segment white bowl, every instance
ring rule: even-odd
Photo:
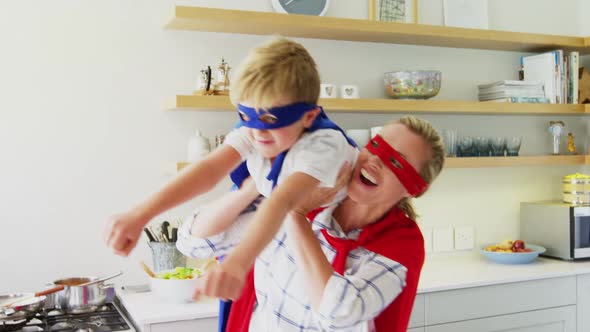
[[[191,279],[170,279],[150,278],[151,282],[151,289],[153,293],[163,300],[168,302],[181,303],[193,302],[192,297],[195,290],[198,278],[195,277]]]

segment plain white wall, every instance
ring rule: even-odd
[[[105,275],[120,269],[126,273],[117,283],[141,283],[147,281],[137,263],[140,259],[150,262],[149,250],[143,240],[130,258],[115,257],[102,243],[103,224],[109,215],[127,209],[171,179],[165,166],[185,158],[187,140],[196,128],[209,137],[227,132],[237,118],[230,112],[164,112],[164,104],[175,95],[191,93],[199,70],[207,65],[216,66],[223,56],[234,68],[252,46],[264,41],[266,37],[163,30],[174,4],[185,4],[255,10],[272,10],[268,0],[244,1],[171,1],[108,0],[100,1],[57,0],[53,1],[14,0],[0,2],[0,185],[2,232],[0,243],[0,292],[33,291],[62,276]],[[437,99],[476,100],[476,84],[515,77],[520,53],[300,39],[317,60],[323,81],[338,84],[359,84],[362,97],[383,97],[382,72],[403,69],[437,69],[443,71],[443,87]],[[424,227],[474,224],[478,244],[517,235],[518,201],[559,197],[559,178],[578,167],[533,167],[529,168],[449,169],[445,171],[418,205]],[[547,154],[550,147],[546,127],[549,120],[562,119],[576,136],[581,149],[586,150],[587,127],[582,118],[563,116],[458,116],[426,115],[438,129],[457,128],[461,135],[524,135],[522,154]],[[540,29],[539,19],[557,21],[550,27],[555,34],[571,34],[576,4],[569,10],[541,11],[536,19],[523,15],[517,23],[513,21],[512,5],[507,3],[492,10],[491,21],[506,29],[531,30]],[[366,128],[392,120],[401,115],[333,114],[333,118],[345,128]],[[328,15],[361,18],[366,14],[366,2],[354,0],[334,0]],[[156,221],[185,215],[197,205],[193,201],[160,217]],[[421,17],[436,17],[436,6],[421,7]],[[226,183],[201,202],[224,193],[227,187]],[[535,4],[550,4],[551,0],[535,0]]]

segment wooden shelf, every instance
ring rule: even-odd
[[[569,51],[575,50],[588,54],[590,42],[589,38],[527,33],[447,27],[418,24],[383,22],[366,20],[298,15],[288,15],[270,12],[261,12],[200,7],[176,6],[173,17],[165,27],[170,29],[233,33],[240,34],[268,35],[279,34],[284,36],[323,39],[419,45],[461,48],[533,52],[559,48]]]
[[[420,113],[443,114],[467,114],[538,115],[584,115],[590,113],[590,104],[541,104],[507,103],[461,101],[427,100],[405,100],[383,99],[337,99],[323,99],[318,102],[329,112],[374,113]],[[175,110],[202,111],[231,111],[235,110],[228,97],[224,96],[178,95],[168,109]]]
[[[447,158],[445,162],[445,168],[473,168],[496,167],[507,167],[530,166],[549,166],[572,165],[584,165],[589,163],[589,156],[583,155],[566,156],[564,155],[557,156],[549,155],[542,155],[540,156],[529,156],[507,157],[471,157]]]
[[[586,165],[590,164],[590,156],[584,155],[575,155],[571,156],[563,155],[556,156],[552,155],[542,155],[538,156],[499,157],[468,157],[446,158],[445,164],[445,168],[484,168],[507,167],[536,166],[553,166],[576,165]],[[191,164],[188,162],[176,162],[175,167],[177,172]]]

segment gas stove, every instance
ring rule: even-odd
[[[136,331],[115,304],[111,303],[107,303],[94,312],[79,314],[68,314],[58,310],[52,310],[40,312],[23,326],[18,332],[33,332],[54,331],[71,332],[78,331],[99,332],[122,331]]]

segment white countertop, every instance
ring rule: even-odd
[[[505,265],[489,261],[478,252],[472,253],[455,253],[447,255],[431,255],[427,257],[421,276],[418,293],[425,293],[514,282],[518,282],[583,274],[590,274],[590,261],[576,262],[568,262],[554,259],[540,258],[533,263],[520,265]],[[218,300],[210,299],[194,303],[179,304],[164,302],[150,292],[131,293],[119,289],[117,295],[137,325],[142,325],[175,321],[209,318],[218,317]]]
[[[488,260],[478,252],[468,253],[455,253],[447,255],[435,255],[427,256],[422,272],[417,293],[425,293],[448,290],[507,283],[577,275],[590,273],[590,261],[583,261],[571,262],[539,257],[534,263],[513,265],[499,264]]]
[[[125,308],[135,323],[141,326],[151,324],[178,321],[218,317],[219,301],[215,299],[208,299],[197,302],[189,303],[174,303],[163,301],[151,292],[130,293],[117,288],[117,295]]]

